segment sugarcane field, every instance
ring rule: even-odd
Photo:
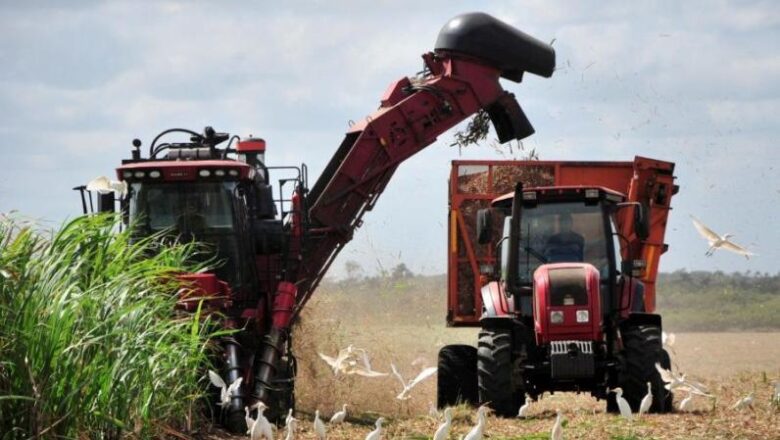
[[[8,165],[0,176],[0,439],[347,440],[780,439],[780,219],[780,155],[775,153],[780,107],[780,6],[765,1],[656,3],[540,1],[327,2],[41,1],[1,4],[0,149]]]

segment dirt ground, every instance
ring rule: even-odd
[[[533,404],[529,418],[524,420],[489,417],[485,434],[488,439],[548,439],[555,419],[555,409],[563,412],[566,439],[780,439],[780,409],[770,403],[772,381],[780,378],[780,333],[679,333],[676,337],[672,358],[678,369],[707,385],[716,399],[695,398],[689,412],[664,415],[650,415],[631,423],[604,412],[604,403],[588,396],[571,393],[546,394],[539,402]],[[390,371],[389,363],[394,362],[405,377],[412,377],[425,365],[435,365],[437,350],[445,343],[475,343],[475,329],[450,329],[429,323],[405,326],[391,325],[392,320],[350,323],[331,315],[326,318],[309,317],[298,335],[298,342],[299,370],[296,417],[301,420],[296,438],[314,439],[311,421],[316,408],[327,418],[345,402],[351,406],[346,424],[329,428],[328,439],[363,439],[373,428],[373,421],[380,415],[387,419],[383,439],[430,439],[441,421],[429,416],[429,406],[435,399],[435,376],[415,389],[410,400],[401,402],[393,398],[399,390],[399,382],[393,377],[370,379],[354,376],[336,378],[316,355],[317,350],[333,355],[337,349],[351,343],[370,352],[374,368],[380,371]],[[474,410],[460,406],[455,410],[456,418],[449,439],[456,439],[466,434],[475,422]],[[737,411],[731,409],[736,400],[755,391],[755,403],[752,409]],[[685,396],[676,395],[675,405]],[[276,437],[285,438],[281,429]],[[311,338],[312,332],[320,338]]]

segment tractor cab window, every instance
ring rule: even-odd
[[[522,283],[531,283],[534,271],[542,264],[569,262],[586,262],[595,266],[600,272],[603,279],[609,276],[609,261],[605,233],[602,207],[598,205],[586,205],[581,202],[567,202],[565,203],[543,203],[523,209],[521,239],[519,258],[520,269],[519,274]]]

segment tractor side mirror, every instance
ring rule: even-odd
[[[492,236],[492,210],[490,207],[485,209],[481,209],[477,211],[476,227],[477,231],[477,240],[479,244],[487,244],[491,242]]]

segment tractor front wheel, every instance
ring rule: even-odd
[[[480,403],[486,403],[494,410],[497,415],[505,417],[512,417],[516,415],[519,409],[522,393],[516,392],[516,387],[513,381],[513,364],[512,360],[513,344],[512,333],[510,329],[498,328],[483,328],[479,335],[479,340],[477,354],[477,361],[479,396]]]
[[[621,370],[618,375],[618,384],[623,391],[623,396],[634,412],[638,411],[642,399],[647,393],[647,382],[651,384],[653,400],[650,412],[655,413],[663,413],[670,412],[672,408],[668,404],[671,400],[671,395],[664,387],[664,383],[655,367],[656,362],[665,367],[668,362],[668,354],[665,359],[661,339],[661,326],[649,324],[641,325],[628,325],[621,328],[621,334],[623,346],[622,356],[623,360]],[[607,412],[618,412],[614,393],[610,393],[607,399]]]

